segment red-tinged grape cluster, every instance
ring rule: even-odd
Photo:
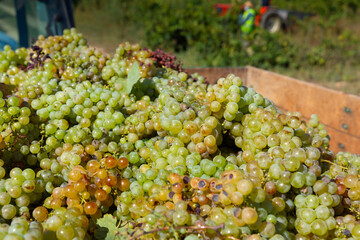
[[[167,53],[160,49],[155,50],[157,51],[152,51],[151,54],[152,59],[158,64],[156,65],[160,67],[164,66],[164,67],[176,70],[180,72],[183,71],[181,64],[176,58],[176,56],[171,54]]]
[[[190,75],[181,70],[175,59],[161,51],[153,52],[136,44],[122,43],[111,56],[89,46],[81,34],[72,29],[65,30],[63,36],[39,37],[31,49],[20,48],[14,51],[7,47],[0,54],[0,239],[106,239],[183,239],[187,240],[208,239],[280,240],[287,239],[360,239],[360,185],[359,176],[360,156],[348,153],[334,154],[329,148],[329,135],[314,113],[306,123],[300,113],[282,113],[267,99],[250,87],[243,86],[241,78],[231,74],[219,79],[216,84],[210,85],[199,74]]]

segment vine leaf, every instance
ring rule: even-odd
[[[126,84],[126,92],[128,95],[131,91],[134,85],[138,82],[141,77],[139,65],[137,61],[135,61],[132,66],[128,74],[128,78]]]
[[[118,231],[117,222],[117,218],[110,214],[105,214],[103,217],[97,220],[97,225],[101,226],[95,232],[95,237],[98,239],[113,240],[116,238]]]

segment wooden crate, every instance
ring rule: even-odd
[[[256,91],[274,102],[277,107],[285,111],[300,112],[307,120],[314,112],[318,115],[321,121],[326,127],[331,138],[330,143],[330,147],[334,152],[347,151],[360,154],[360,97],[333,90],[317,85],[253,67],[249,66],[242,68],[192,68],[186,70],[190,73],[196,72],[205,77],[209,83],[215,83],[218,78],[227,76],[230,72],[242,78],[245,86],[253,87]]]

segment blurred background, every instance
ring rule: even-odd
[[[255,13],[254,20],[254,28],[247,34],[241,31],[241,17],[246,16],[244,7],[245,1],[217,0],[73,0],[67,12],[72,12],[72,18],[59,19],[65,21],[73,20],[77,29],[86,37],[90,45],[94,46],[109,54],[113,53],[120,42],[138,43],[153,50],[160,48],[177,56],[183,63],[183,67],[238,67],[250,65],[300,79],[313,82],[345,92],[360,95],[360,0],[275,0],[269,1],[253,0],[251,6]],[[36,17],[27,16],[28,38],[35,38],[39,34],[46,35],[46,31],[38,30],[42,23],[44,29],[49,20],[44,14],[38,14],[42,3],[60,1],[10,0],[0,0],[0,30],[9,34],[15,41],[19,42],[12,30],[16,24],[15,14],[12,6],[24,2],[29,10],[38,13]],[[57,32],[56,25],[52,30],[53,34]]]

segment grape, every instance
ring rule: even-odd
[[[315,208],[316,208],[319,204],[320,203],[318,197],[314,195],[308,195],[305,200],[306,206],[307,206],[314,209]]]
[[[285,239],[282,235],[278,234],[275,234],[274,236],[269,239],[272,240],[285,240]]]
[[[311,229],[312,233],[313,233],[318,236],[322,236],[326,234],[327,232],[327,227],[326,223],[322,220],[320,219],[316,219],[311,225]]]
[[[191,235],[187,235],[184,240],[199,240],[201,239],[197,236],[193,234],[189,234]]]
[[[73,227],[68,225],[64,225],[66,226],[60,226],[56,231],[56,236],[59,240],[72,239],[75,234]]]
[[[188,222],[189,218],[189,214],[184,210],[177,210],[179,211],[175,211],[173,215],[173,220],[175,224],[180,225],[184,225]]]
[[[336,226],[336,221],[334,217],[330,217],[325,220],[325,221],[327,225],[328,229],[329,230],[333,230]]]
[[[253,208],[252,208],[247,207],[242,210],[242,220],[247,224],[254,224],[257,220],[258,216],[256,212]]]
[[[18,207],[26,207],[30,204],[30,200],[31,200],[29,196],[26,194],[21,195],[20,197],[16,198],[15,202]]]
[[[14,233],[23,235],[24,234],[26,233],[27,229],[27,225],[25,225],[25,226],[19,223],[15,223],[13,221],[8,230],[8,234]]]
[[[240,180],[237,185],[237,188],[240,193],[244,195],[248,195],[252,192],[253,188],[253,184],[250,180],[244,179],[242,180]]]
[[[272,237],[275,233],[276,232],[275,225],[273,223],[265,222],[261,225],[261,226],[259,230],[260,231],[260,235],[264,237],[268,238]]]
[[[86,214],[91,215],[95,214],[98,208],[94,202],[87,202],[84,206],[84,210]]]
[[[313,222],[317,217],[317,212],[310,208],[305,208],[300,210],[300,216],[302,220],[309,224]],[[317,208],[316,208],[317,210],[320,206]]]
[[[26,169],[22,171],[22,175],[24,176],[26,180],[31,180],[35,179],[35,172],[31,169]]]
[[[1,209],[1,216],[5,219],[11,219],[15,217],[17,211],[15,206],[10,204],[6,204],[8,205],[4,205]]]
[[[213,209],[211,212],[210,219],[216,223],[218,225],[224,223],[226,220],[226,216],[222,210],[220,209]]]
[[[295,227],[298,232],[302,235],[306,235],[305,236],[311,233],[311,225],[307,224],[305,221],[297,219],[295,223]]]
[[[33,239],[52,238],[86,239],[96,235],[101,217],[116,216],[116,223],[132,223],[121,225],[123,237],[129,238],[148,231],[139,238],[168,239],[232,238],[261,239],[294,239],[358,237],[359,180],[360,156],[344,152],[335,154],[329,150],[329,135],[315,114],[306,122],[300,113],[282,113],[274,107],[273,103],[251,88],[242,85],[242,80],[231,73],[212,84],[206,84],[203,76],[183,72],[180,66],[174,66],[175,57],[160,51],[152,51],[137,44],[121,43],[113,55],[106,55],[88,45],[82,35],[74,29],[64,30],[64,36],[39,37],[30,49],[21,48],[14,51],[7,47],[0,54],[0,81],[4,87],[0,93],[0,198],[1,216],[7,224],[1,225],[0,238],[10,239],[17,238]],[[137,64],[139,81],[133,86],[130,94],[125,90]]]
[[[44,207],[40,206],[34,209],[32,214],[35,220],[39,221],[40,222],[41,222],[46,220],[48,215],[48,210]]]
[[[2,206],[9,204],[11,200],[11,196],[6,192],[0,192],[0,205],[4,205]]]
[[[55,232],[62,224],[62,218],[60,216],[54,215],[50,217],[46,220],[46,224],[47,228],[48,229]]]
[[[23,238],[21,236],[16,233],[9,233],[11,234],[7,234],[4,238],[4,240],[22,240]]]

